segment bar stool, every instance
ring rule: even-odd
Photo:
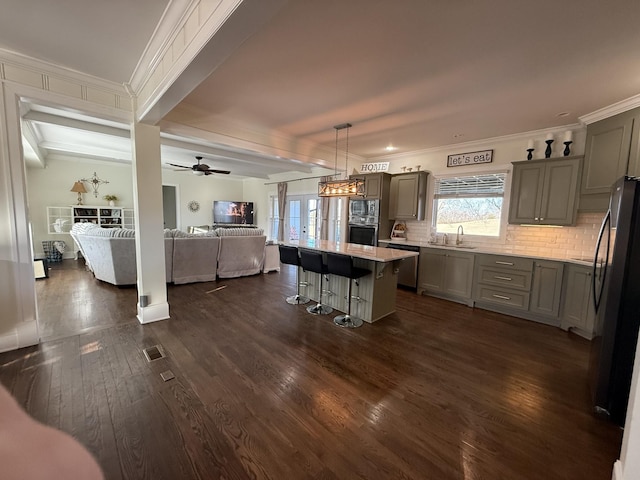
[[[371,273],[370,270],[353,266],[353,258],[347,255],[327,253],[327,265],[328,269],[331,274],[348,278],[348,292],[347,296],[348,304],[347,315],[339,315],[334,318],[334,323],[339,326],[349,328],[353,328],[360,327],[363,323],[362,319],[355,317],[351,317],[351,302],[352,298],[351,293],[353,280],[357,280]]]
[[[311,271],[320,275],[318,302],[315,306],[311,306],[307,307],[307,312],[315,315],[322,314],[329,314],[334,310],[330,306],[322,304],[322,298],[323,290],[322,285],[324,276],[329,273],[327,267],[323,262],[322,253],[300,249],[300,259],[302,268],[306,271]]]
[[[279,245],[279,250],[280,262],[284,264],[292,265],[296,267],[296,295],[290,296],[285,299],[287,303],[295,305],[308,303],[310,299],[309,297],[299,295],[299,290],[300,284],[298,274],[300,265],[300,260],[297,247]]]

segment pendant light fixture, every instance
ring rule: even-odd
[[[348,157],[349,135],[349,130],[352,125],[348,123],[333,126],[336,131],[335,166],[333,180],[318,183],[318,196],[323,197],[356,196],[364,196],[364,181],[357,179],[349,179],[348,174]],[[338,173],[337,169],[338,149],[338,132],[346,128],[345,170],[345,179],[337,179]]]

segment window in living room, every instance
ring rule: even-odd
[[[506,172],[496,172],[477,175],[435,177],[432,232],[439,233],[455,234],[461,224],[465,235],[472,235],[498,238],[500,235]]]

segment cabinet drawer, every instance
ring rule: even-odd
[[[518,309],[527,310],[529,303],[529,293],[520,291],[498,288],[494,288],[479,284],[476,301],[483,301],[495,304],[503,305]]]
[[[505,270],[522,270],[528,272],[532,272],[533,268],[533,260],[526,258],[508,256],[486,255],[480,256],[479,265],[484,266],[497,267],[504,271]]]
[[[513,270],[506,268],[496,268],[489,266],[480,266],[478,272],[478,282],[484,284],[499,286],[529,291],[531,286],[532,277],[532,273],[527,271]]]

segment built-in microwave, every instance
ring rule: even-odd
[[[349,199],[349,223],[364,224],[377,224],[379,216],[379,200]]]

